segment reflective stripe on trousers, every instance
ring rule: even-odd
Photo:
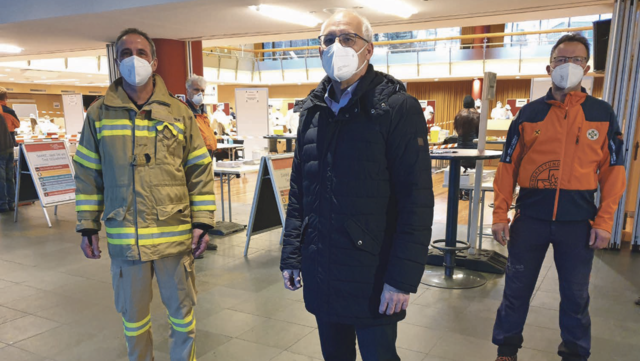
[[[169,338],[170,346],[170,360],[175,361],[196,361],[195,336],[195,318],[193,314],[193,307],[196,303],[196,296],[194,262],[193,256],[190,254],[174,256],[148,262],[112,259],[111,268],[116,309],[122,316],[125,336],[127,343],[129,361],[153,361],[153,342],[152,338],[150,306],[153,297],[152,280],[155,274],[159,288],[162,301],[167,309],[169,325],[171,329]],[[165,327],[163,323],[155,327]]]

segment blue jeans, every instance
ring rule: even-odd
[[[562,341],[557,352],[565,360],[585,361],[589,358],[591,345],[591,322],[588,309],[590,300],[588,288],[594,253],[588,244],[591,228],[589,221],[546,221],[517,215],[510,229],[509,255],[504,293],[502,303],[497,312],[497,316],[493,332],[493,343],[498,345],[498,356],[514,356],[523,343],[523,331],[531,299],[543,261],[549,246],[553,244],[555,265],[558,273],[561,300],[559,320]]]
[[[15,197],[15,181],[14,158],[13,150],[10,152],[0,153],[0,211],[6,211],[9,207],[14,205]]]

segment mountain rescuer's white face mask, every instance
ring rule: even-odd
[[[121,61],[120,62],[119,70],[125,81],[130,84],[139,87],[147,83],[153,72],[151,64],[147,61],[134,55],[127,58]]]
[[[569,62],[552,69],[551,77],[553,82],[558,88],[566,90],[568,89],[572,89],[582,82],[584,75],[584,69],[579,65]]]
[[[201,92],[197,94],[190,100],[197,106],[200,106],[203,102],[203,93]]]
[[[367,64],[366,60],[360,67],[358,56],[366,47],[365,46],[358,52],[349,47],[343,47],[337,40],[335,43],[325,49],[322,54],[322,64],[325,71],[330,78],[336,81],[341,82],[346,81],[363,68]]]

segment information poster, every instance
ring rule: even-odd
[[[43,206],[47,206],[71,201],[75,200],[75,188],[74,174],[69,155],[66,146],[63,142],[46,142],[42,143],[25,144],[24,148],[28,165],[41,202]]]
[[[289,156],[288,158],[278,159],[271,158],[272,168],[272,177],[276,191],[280,199],[280,203],[283,211],[283,215],[286,215],[287,208],[289,200],[290,182],[293,158]]]

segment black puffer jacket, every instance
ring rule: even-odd
[[[284,236],[281,269],[302,269],[304,300],[308,311],[328,321],[360,325],[371,325],[397,322],[405,317],[405,311],[389,317],[378,314],[380,298],[384,283],[407,292],[416,292],[424,270],[431,234],[434,203],[426,123],[419,102],[406,93],[404,85],[393,77],[375,71],[370,67],[360,80],[349,103],[335,115],[323,100],[331,81],[327,78],[305,99],[300,116],[300,125],[291,178],[291,189]]]

